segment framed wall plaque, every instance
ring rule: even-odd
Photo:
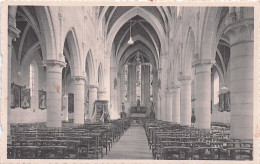
[[[46,91],[40,90],[39,91],[39,109],[46,109],[47,107],[47,95]]]
[[[20,106],[20,102],[21,90],[20,86],[13,83],[11,85],[11,108],[15,108]]]
[[[20,99],[21,97],[20,104],[21,104],[20,107],[24,109],[29,108],[30,108],[30,103],[31,105],[30,100],[31,100],[30,93],[30,89],[26,88],[26,86],[21,86],[21,95]]]

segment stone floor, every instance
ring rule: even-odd
[[[108,155],[105,155],[103,159],[151,159],[152,161],[152,152],[149,148],[144,128],[140,125],[132,125],[124,134],[118,142],[113,145],[112,149],[108,153]]]

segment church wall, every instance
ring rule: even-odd
[[[230,112],[220,112],[218,109],[218,104],[217,104],[213,106],[213,108],[211,116],[211,121],[214,122],[230,123]]]
[[[38,72],[38,80],[35,80],[36,88],[35,94],[31,99],[31,107],[26,109],[24,109],[20,107],[12,109],[10,109],[10,123],[25,123],[42,122],[46,122],[46,115],[47,109],[41,110],[40,108],[39,110],[38,94],[38,90],[42,89],[46,91],[45,86],[45,75],[44,68],[40,66],[41,60],[38,58],[33,56],[35,55],[39,55],[37,53],[33,55],[32,55],[23,66],[20,67],[15,58],[12,58],[12,72],[11,81],[18,85],[22,86],[26,85],[28,88],[29,84],[29,68],[30,64],[33,59],[36,61],[38,68],[37,66]]]

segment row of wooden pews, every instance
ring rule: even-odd
[[[151,119],[148,119],[143,122],[148,142],[148,144],[152,150],[153,156],[154,159],[163,160],[253,160],[253,140],[246,140],[234,139],[230,138],[230,126],[223,126],[222,123],[220,127],[215,123],[210,130],[197,129],[193,127],[181,126],[181,125],[163,121]]]
[[[108,123],[86,123],[82,125],[74,125],[71,123],[64,123],[61,128],[47,128],[45,123],[23,124],[15,124],[11,125],[11,134],[8,138],[7,153],[9,159],[99,159],[103,157],[105,150],[105,155],[110,150],[115,142],[117,142],[124,133],[130,126],[130,119],[119,119],[117,120],[113,120]]]

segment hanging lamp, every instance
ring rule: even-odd
[[[131,19],[130,21],[130,37],[128,41],[129,46],[130,45],[134,44],[134,41],[132,40],[131,33]]]
[[[221,93],[225,94],[226,93],[230,90],[226,87],[226,82],[224,77],[224,85],[221,89]],[[224,59],[224,63],[223,63],[225,66],[226,59],[225,55],[226,57],[225,47],[224,49],[224,57],[223,55]],[[225,67],[224,66],[224,68],[225,68]]]

